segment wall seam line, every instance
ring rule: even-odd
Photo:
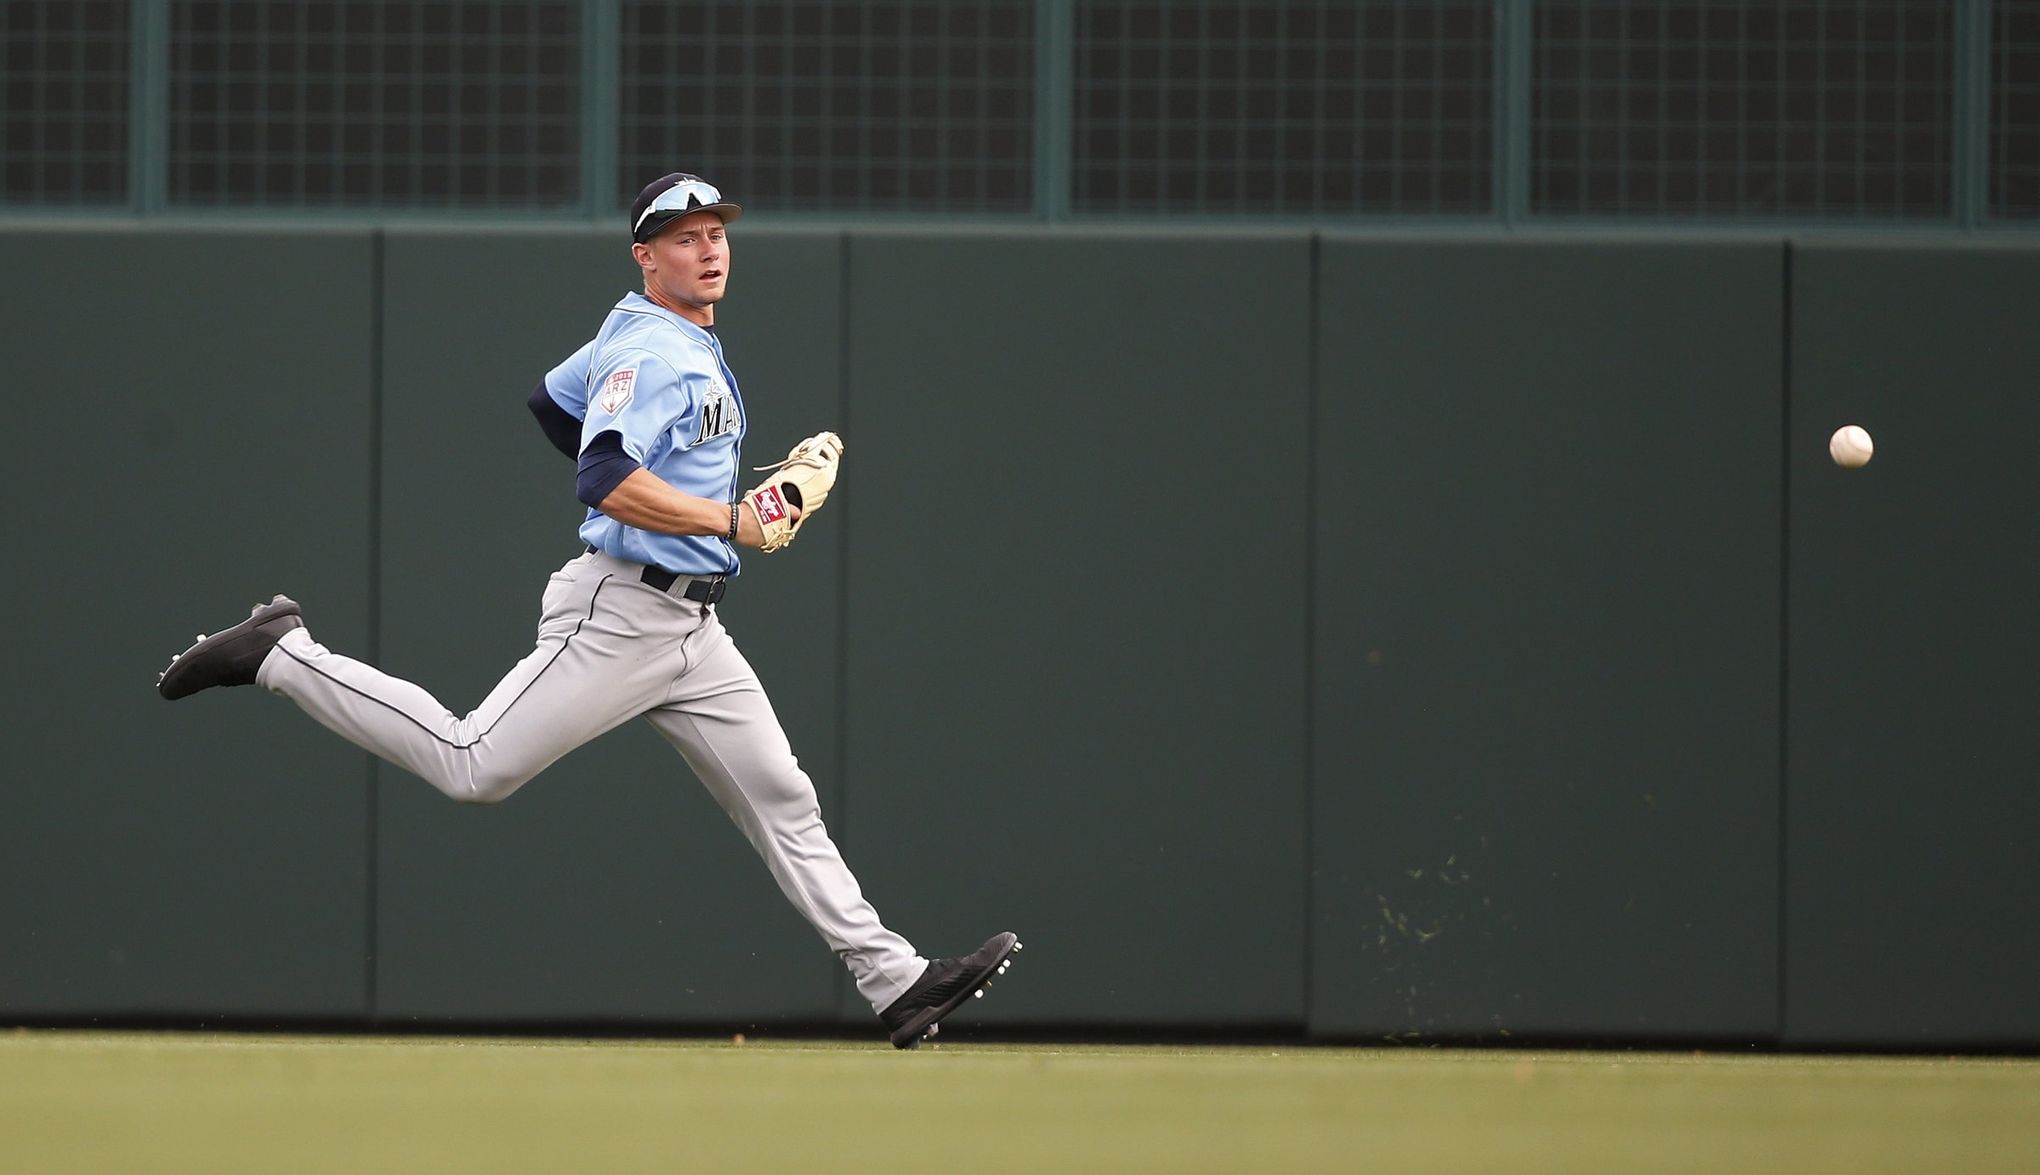
[[[1792,371],[1793,241],[1789,237],[1783,243],[1781,261],[1781,407],[1779,593],[1777,819],[1776,873],[1777,891],[1776,961],[1776,1003],[1774,1043],[1782,1045],[1787,1035],[1788,993],[1788,936],[1789,893],[1788,886],[1790,617],[1791,561],[1791,475],[1793,438]]]
[[[851,526],[854,513],[854,494],[845,500],[843,513],[838,520],[839,543],[837,553],[836,622],[835,744],[838,781],[836,836],[847,849],[849,845],[847,815],[850,805],[848,674],[849,668]],[[851,418],[850,317],[851,295],[851,234],[846,231],[838,235],[837,427],[844,436],[854,435]],[[838,1021],[850,1023],[853,987],[845,971],[836,976],[836,1012]]]
[[[1308,1035],[1315,1020],[1316,854],[1316,760],[1315,749],[1316,687],[1317,482],[1318,416],[1320,396],[1320,282],[1322,234],[1314,231],[1309,235],[1307,283],[1305,445],[1303,650],[1303,765],[1304,867],[1302,987],[1303,1029]]]
[[[367,502],[368,543],[366,581],[366,647],[370,664],[381,664],[380,642],[382,618],[384,516],[382,486],[384,467],[386,256],[386,232],[378,228],[370,233],[370,346]],[[363,751],[365,799],[365,912],[363,969],[364,1005],[369,1023],[379,1022],[379,765],[376,756]]]

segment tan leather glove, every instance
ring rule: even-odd
[[[744,497],[760,521],[763,540],[759,549],[768,554],[791,543],[803,523],[824,504],[838,476],[843,443],[835,433],[825,431],[806,439],[792,449],[785,460],[776,465],[758,468],[774,474]]]

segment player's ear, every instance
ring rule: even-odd
[[[639,242],[632,245],[632,254],[642,271],[649,273],[653,268],[653,254],[649,244]]]

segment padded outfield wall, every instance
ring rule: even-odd
[[[720,328],[749,406],[753,463],[825,425],[848,439],[845,485],[793,550],[751,560],[723,612],[766,683],[852,864],[890,922],[935,953],[1011,926],[1030,942],[1025,973],[976,1011],[988,1026],[1279,1028],[1344,1038],[1711,1040],[1922,1047],[2034,1043],[2040,950],[2022,930],[2040,881],[2034,690],[2040,562],[2029,536],[2040,494],[2020,447],[2038,426],[2040,248],[1938,240],[987,229],[777,230],[743,226]],[[435,1024],[593,1022],[660,1027],[869,1022],[834,963],[664,742],[633,726],[575,753],[500,807],[458,807],[251,690],[163,705],[148,686],[170,651],[273,590],[300,597],[321,640],[420,681],[462,712],[528,647],[542,576],[576,551],[570,470],[528,421],[522,397],[635,279],[610,235],[568,230],[28,228],[0,232],[10,327],[0,343],[18,401],[62,421],[10,463],[20,738],[0,807],[0,1014],[19,1021],[146,1016]],[[1877,460],[1854,474],[1826,462],[1825,434],[1853,420],[1877,435]],[[106,256],[148,275],[115,288]]]

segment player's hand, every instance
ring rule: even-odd
[[[740,502],[738,527],[735,540],[736,545],[753,548],[762,548],[765,541],[765,532],[755,508],[748,499]],[[797,527],[801,512],[798,508],[791,508],[790,512]]]
[[[757,549],[769,554],[792,542],[803,522],[824,504],[838,476],[844,444],[834,432],[822,432],[801,442],[776,466],[762,467],[773,474],[744,498],[758,526]],[[739,542],[744,540],[744,522],[739,520]]]

